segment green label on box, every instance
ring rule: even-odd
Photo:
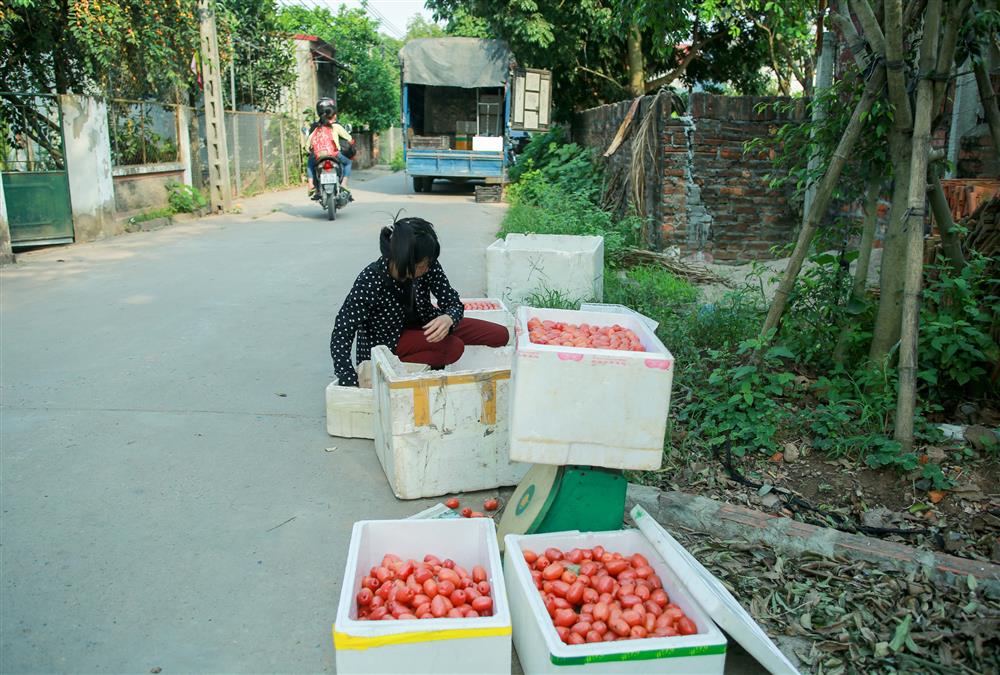
[[[726,653],[726,644],[643,651],[626,653],[595,655],[587,655],[576,657],[560,657],[550,654],[551,663],[557,666],[574,666],[595,663],[653,660],[667,658],[702,656]]]

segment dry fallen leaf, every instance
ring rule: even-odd
[[[942,501],[945,495],[945,491],[936,490],[932,490],[927,493],[932,503],[936,504]]]
[[[781,452],[775,452],[769,459],[769,461],[774,462],[781,462],[783,458],[783,453]]]

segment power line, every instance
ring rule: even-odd
[[[384,14],[373,5],[375,4],[371,4],[364,7],[374,13],[389,30],[395,34],[397,38],[401,38],[405,36],[405,32],[402,31],[386,18]]]

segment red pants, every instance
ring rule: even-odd
[[[422,328],[405,328],[396,347],[396,354],[401,361],[427,364],[434,368],[441,368],[456,362],[463,354],[465,345],[482,345],[492,347],[506,346],[509,338],[509,331],[502,325],[478,319],[464,318],[455,330],[439,342],[429,343],[424,336]]]

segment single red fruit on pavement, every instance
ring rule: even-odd
[[[495,511],[498,507],[498,500],[491,498],[484,501],[484,509],[487,511]]]
[[[445,502],[445,506],[450,509],[454,509],[458,508],[460,503],[457,498],[450,498]]]
[[[461,510],[461,515],[466,518],[468,518],[472,517],[473,513],[472,509],[468,507],[466,507]]]

